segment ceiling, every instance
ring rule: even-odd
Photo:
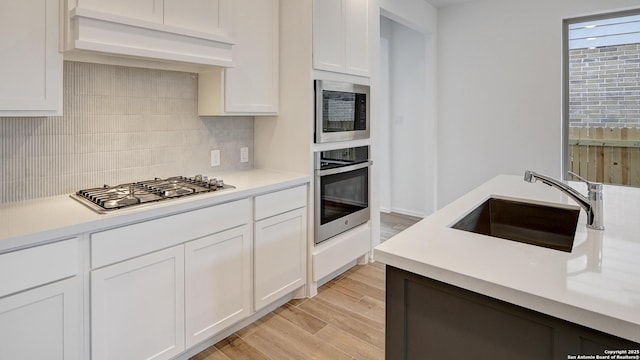
[[[458,4],[467,3],[471,2],[476,0],[424,0],[427,2],[438,8],[440,8]]]

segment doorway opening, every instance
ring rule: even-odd
[[[380,90],[381,98],[380,115],[380,149],[378,163],[380,167],[380,211],[387,213],[396,213],[418,217],[423,217],[432,211],[429,199],[432,195],[428,179],[436,169],[429,168],[427,159],[427,138],[428,124],[425,105],[427,96],[426,53],[425,34],[419,32],[382,15],[380,21],[380,65],[381,69]]]

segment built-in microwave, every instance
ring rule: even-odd
[[[315,143],[321,143],[369,138],[370,126],[369,122],[370,104],[369,86],[325,80],[315,80]]]

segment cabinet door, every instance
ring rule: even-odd
[[[258,1],[246,0],[234,1],[233,33],[232,37],[237,41],[234,47],[234,57],[237,67],[225,69],[225,111],[231,113],[253,113],[274,114],[278,112],[279,76],[279,0],[264,0]]]
[[[236,41],[233,47],[235,67],[222,70],[216,70],[200,73],[198,83],[198,115],[203,116],[242,115],[277,115],[279,105],[279,0],[235,0],[230,11],[230,36]]]
[[[345,20],[342,0],[313,0],[313,63],[315,69],[339,72],[345,72]]]
[[[58,50],[59,15],[58,0],[23,0],[19,1],[0,1],[0,48],[3,52],[0,61],[0,116],[35,116],[60,115],[62,111],[62,76],[63,70],[62,55]]]
[[[129,18],[153,23],[162,24],[163,22],[163,0],[138,0],[134,1],[128,0],[111,0],[107,1],[101,0],[77,0],[77,8],[92,10],[100,12]]]
[[[305,207],[255,222],[254,241],[254,299],[256,311],[301,286],[305,283],[306,243],[307,224]]]
[[[229,0],[164,0],[164,24],[182,29],[186,29],[208,34],[222,35],[226,35],[227,29],[227,25],[226,2]]]
[[[168,359],[184,350],[184,246],[180,245],[96,270],[91,272],[91,332],[92,360],[114,359]]]
[[[186,322],[186,344],[188,348],[212,336],[234,323],[248,316],[250,312],[250,285],[251,253],[250,228],[248,224],[240,227],[215,234],[185,244],[185,264],[186,282],[185,286]]]
[[[346,22],[345,23],[345,50],[346,72],[355,75],[369,76],[369,11],[368,0],[344,0],[344,5]]]
[[[0,299],[0,359],[36,359],[69,360],[80,359],[79,353],[81,337],[79,323],[79,316],[81,312],[79,300],[79,285],[77,277],[71,278]]]

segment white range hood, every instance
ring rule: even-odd
[[[232,41],[229,35],[229,26],[227,22],[234,2],[227,0],[145,0],[135,4],[128,1],[76,0],[67,0],[63,10],[64,40],[62,45],[66,60],[112,63],[136,66],[136,62],[144,67],[201,69],[209,67],[233,67]],[[157,66],[150,65],[146,62],[161,64]]]

